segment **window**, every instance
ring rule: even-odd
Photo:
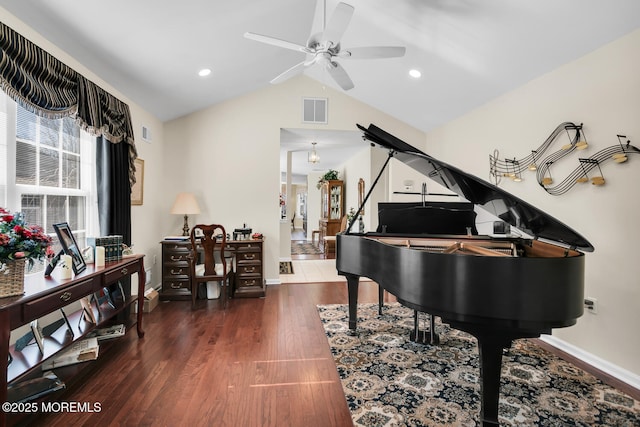
[[[54,239],[54,250],[60,250],[52,225],[61,222],[68,222],[80,246],[84,248],[87,235],[97,235],[93,232],[97,225],[97,208],[94,187],[95,165],[94,140],[76,124],[73,118],[50,119],[38,116],[18,105],[3,93],[0,93],[0,165],[6,172],[0,172],[0,205],[10,210],[23,212],[27,222],[42,225]]]

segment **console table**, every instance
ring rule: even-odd
[[[265,297],[263,251],[263,239],[251,239],[249,240],[227,240],[225,250],[235,254],[234,266],[235,276],[232,297]],[[160,300],[191,300],[189,261],[188,257],[191,247],[190,240],[167,240],[160,241],[162,248],[162,289],[160,293]]]
[[[137,303],[137,315],[135,320],[129,319],[127,329],[135,323],[139,339],[143,337],[142,321],[145,281],[145,273],[143,261],[144,255],[134,255],[118,261],[108,263],[103,267],[96,267],[90,263],[85,271],[68,280],[58,280],[53,277],[45,277],[41,274],[29,275],[25,277],[25,291],[23,295],[4,298],[0,298],[0,402],[5,402],[7,398],[7,385],[12,382],[21,380],[36,372],[42,362],[85,336],[93,329],[106,325],[120,313],[125,312],[132,304]],[[106,303],[102,304],[99,311],[93,310],[98,320],[98,324],[94,325],[80,319],[83,312],[67,313],[74,334],[72,338],[62,327],[50,338],[44,338],[44,354],[41,354],[37,346],[30,345],[17,352],[14,347],[9,345],[11,331],[32,321],[54,312],[76,301],[124,278],[129,277],[134,273],[138,273],[138,295],[133,297],[129,291],[116,305],[115,309]],[[7,415],[3,410],[0,414],[0,426],[5,426],[7,422]],[[9,353],[14,359],[8,364]],[[65,375],[59,375],[63,380]]]

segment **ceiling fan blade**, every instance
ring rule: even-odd
[[[331,41],[335,47],[340,41],[354,13],[354,7],[345,3],[340,2],[334,11],[325,29],[321,38],[324,41]]]
[[[342,50],[339,55],[341,57],[356,59],[371,59],[388,58],[401,57],[405,55],[406,49],[405,47],[395,46],[373,46],[371,47],[359,47]]]
[[[244,37],[248,39],[272,45],[292,50],[299,51],[305,53],[312,53],[307,47],[291,42],[272,37],[249,32],[245,32]]]
[[[303,61],[295,65],[282,73],[270,81],[271,84],[277,84],[283,82],[288,79],[300,73],[307,67],[312,64],[307,61]]]
[[[346,91],[354,88],[354,84],[348,75],[345,69],[337,62],[332,61],[327,63],[326,68],[331,76],[342,89]]]

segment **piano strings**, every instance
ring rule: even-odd
[[[471,254],[489,256],[518,256],[515,243],[501,241],[479,240],[470,241],[432,238],[392,238],[380,237],[375,240],[389,245],[403,247],[435,253],[451,254],[455,253],[464,254]]]

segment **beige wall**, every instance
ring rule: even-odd
[[[280,186],[279,154],[280,128],[313,128],[335,130],[357,130],[356,124],[376,123],[403,137],[424,140],[423,133],[403,123],[304,76],[300,76],[279,85],[271,85],[261,90],[166,123],[165,128],[165,169],[178,167],[180,171],[167,176],[163,182],[168,199],[160,211],[168,212],[173,196],[180,191],[194,191],[199,199],[204,211],[193,219],[199,221],[216,221],[231,229],[246,224],[266,236],[265,275],[270,284],[279,281],[278,268],[280,239],[278,197]],[[328,125],[302,124],[301,107],[303,97],[328,97]],[[180,220],[166,215],[164,219],[164,233],[179,228]],[[313,193],[314,185],[308,192]]]
[[[361,177],[365,183],[365,194],[372,184],[372,154],[373,150],[379,150],[373,148],[368,144],[364,144],[363,149],[347,160],[343,165],[346,198],[345,199],[345,212],[347,215],[352,207],[355,211],[359,208],[358,200],[358,182]],[[372,215],[370,199],[365,206],[363,221],[365,225],[365,230],[371,230],[371,220],[372,216],[377,217],[377,213]],[[357,220],[352,227],[351,231],[355,232],[359,231]],[[376,169],[373,173],[378,174]]]
[[[558,124],[564,121],[583,123],[590,148],[571,157],[564,169],[574,169],[578,164],[577,156],[588,157],[602,149],[618,143],[616,134],[626,134],[637,148],[640,144],[640,30],[531,82],[442,127],[427,134],[427,153],[487,180],[489,176],[488,158],[494,149],[499,149],[501,157],[522,158],[540,145]],[[607,185],[599,187],[588,184],[578,185],[563,196],[549,196],[536,182],[534,173],[525,176],[525,181],[518,183],[503,180],[501,187],[531,203],[569,225],[587,238],[595,248],[595,252],[586,255],[586,280],[585,295],[597,298],[599,307],[597,315],[586,313],[574,327],[554,330],[553,335],[569,344],[634,373],[640,386],[640,342],[636,329],[640,322],[640,284],[636,267],[638,256],[635,246],[640,239],[638,216],[640,209],[640,155],[631,155],[628,162],[621,164],[607,162],[601,166]],[[555,177],[558,181],[563,177],[559,172],[562,165],[558,165]],[[560,145],[568,143],[567,139],[561,139]]]

